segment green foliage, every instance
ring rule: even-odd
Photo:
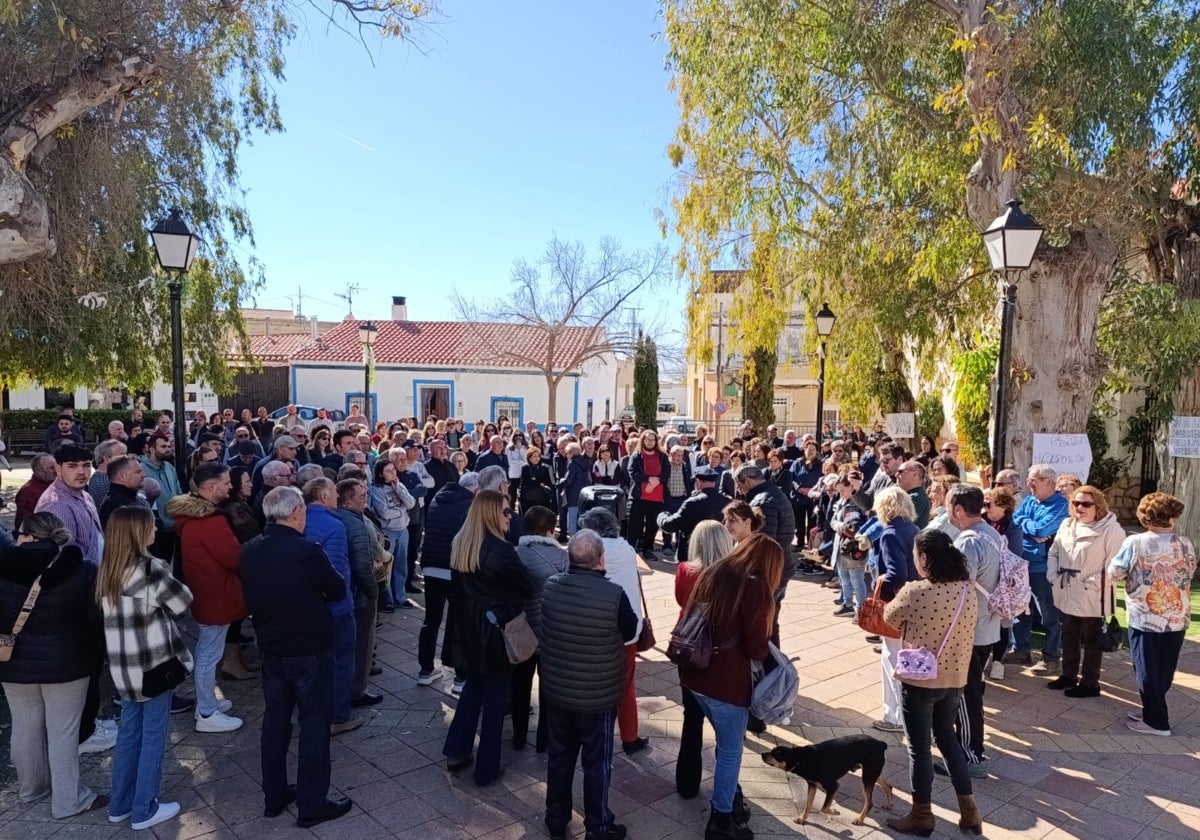
[[[818,3],[781,3],[776,0],[664,0],[665,38],[682,118],[667,156],[681,173],[673,201],[674,227],[682,242],[678,264],[701,300],[710,269],[769,263],[754,294],[778,307],[752,306],[742,320],[768,324],[799,301],[829,300],[836,312],[853,313],[854,324],[839,321],[830,354],[829,392],[856,415],[912,404],[906,383],[984,330],[995,329],[995,292],[978,234],[1006,197],[1019,194],[1048,231],[1047,244],[1082,243],[1105,265],[1128,253],[1150,250],[1167,262],[1175,219],[1162,211],[1176,178],[1200,164],[1200,18],[1194,1],[1065,0],[1057,3],[982,5],[978,15],[953,12],[959,3],[841,0]],[[989,383],[995,376],[994,354],[985,379],[971,381],[956,411],[957,424],[981,458],[986,452]],[[1195,364],[1195,356],[1179,346],[1160,362]],[[755,342],[733,335],[729,349],[748,354]],[[705,339],[693,336],[692,347],[703,352]]]
[[[936,441],[940,434],[945,423],[944,410],[940,396],[933,394],[927,394],[917,399],[915,409],[916,434],[920,437],[928,437]]]
[[[745,416],[754,423],[755,430],[764,430],[775,421],[774,408],[774,386],[778,361],[774,349],[760,347],[753,350],[747,360],[747,384],[745,396]]]
[[[1200,358],[1200,300],[1184,298],[1176,286],[1138,282],[1126,276],[1124,287],[1102,311],[1097,341],[1111,365],[1106,385],[1113,391],[1128,391],[1136,380],[1154,397],[1148,406],[1138,410],[1140,417],[1123,440],[1124,445],[1137,445],[1152,435],[1152,430],[1173,417],[1175,412],[1174,396],[1185,381],[1193,375]]]
[[[1093,411],[1087,421],[1086,432],[1092,451],[1093,460],[1089,472],[1088,483],[1103,491],[1113,486],[1119,479],[1128,465],[1127,459],[1117,459],[1108,456],[1109,442],[1104,419],[1099,412]]]
[[[0,428],[7,432],[16,431],[36,431],[41,432],[56,422],[62,412],[54,409],[14,409],[0,411]],[[74,415],[79,424],[95,438],[101,440],[106,438],[108,425],[112,420],[130,421],[132,413],[128,410],[96,409],[76,410]],[[143,420],[146,428],[151,428],[156,422],[160,412],[147,410],[143,412]]]
[[[974,348],[962,351],[952,358],[952,367],[956,376],[954,391],[955,408],[954,413],[955,425],[962,450],[977,464],[989,463],[991,455],[991,443],[989,437],[990,405],[990,387],[998,359],[998,341],[981,339],[977,335]]]
[[[657,428],[657,408],[660,385],[659,381],[657,347],[652,339],[639,335],[634,358],[634,393],[633,397],[635,416],[635,421],[640,428]]]
[[[283,130],[274,90],[283,80],[285,50],[304,20],[306,5],[341,30],[367,28],[387,36],[404,36],[437,12],[433,4],[379,0],[369,2],[266,0],[215,2],[206,0],[60,0],[50,4],[0,0],[0,132],[24,130],[12,122],[41,97],[49,97],[42,110],[52,113],[54,100],[69,100],[90,84],[89,74],[104,63],[142,55],[155,71],[40,141],[23,172],[49,206],[57,253],[0,266],[0,379],[12,386],[31,379],[61,387],[110,383],[141,387],[170,376],[166,280],[156,268],[146,230],[178,206],[204,246],[185,284],[184,336],[189,380],[201,379],[221,393],[233,385],[224,359],[231,342],[247,345],[238,306],[247,304],[261,282],[261,267],[253,256],[254,236],[239,184],[239,151],[252,135]],[[103,308],[86,308],[78,299],[93,292],[107,299]]]

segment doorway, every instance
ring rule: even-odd
[[[417,401],[419,422],[424,423],[431,415],[441,419],[445,419],[450,416],[451,396],[451,385],[438,385],[420,385],[416,386],[418,397]]]

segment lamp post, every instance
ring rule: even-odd
[[[160,267],[172,274],[169,282],[172,352],[172,375],[176,470],[182,487],[187,488],[186,431],[184,392],[184,372],[181,305],[183,279],[194,260],[201,240],[189,230],[179,209],[175,208],[167,219],[159,223],[150,233]]]
[[[1017,289],[1015,273],[1030,266],[1044,231],[1033,218],[1021,210],[1021,201],[1012,198],[1006,204],[1007,210],[995,219],[982,235],[993,271],[1004,273],[1006,282],[1002,299],[1002,313],[996,396],[996,414],[994,419],[991,474],[993,482],[1005,463],[1008,419],[1008,382],[1011,365],[1011,348]]]
[[[826,301],[815,317],[817,332],[821,340],[819,348],[819,373],[817,382],[818,390],[817,397],[815,437],[819,451],[822,441],[824,401],[825,368],[827,344],[827,340],[832,333],[836,317]]]
[[[364,379],[364,413],[373,424],[376,413],[374,406],[371,402],[370,379],[370,363],[371,351],[378,334],[378,329],[370,320],[359,324],[359,336],[363,351]]]

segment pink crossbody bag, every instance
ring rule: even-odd
[[[957,610],[936,654],[932,653],[923,645],[916,648],[902,648],[898,653],[894,675],[898,680],[927,681],[936,679],[938,674],[938,660],[954,628],[964,606],[969,584],[964,582]]]

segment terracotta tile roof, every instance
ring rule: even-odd
[[[530,364],[502,354],[501,349],[532,358],[544,358],[546,334],[537,328],[519,324],[406,321],[375,321],[379,331],[374,348],[376,365],[397,365],[465,367],[476,366],[515,369],[530,369]],[[358,363],[362,360],[357,321],[346,321],[325,334],[315,343],[292,354],[292,362],[329,362]],[[566,327],[556,357],[564,366],[583,349],[606,340],[604,330],[599,327]]]
[[[304,333],[261,335],[250,335],[250,348],[252,355],[265,364],[286,364],[295,353],[303,349],[314,341],[310,331]],[[230,353],[230,359],[242,357],[236,346]]]

